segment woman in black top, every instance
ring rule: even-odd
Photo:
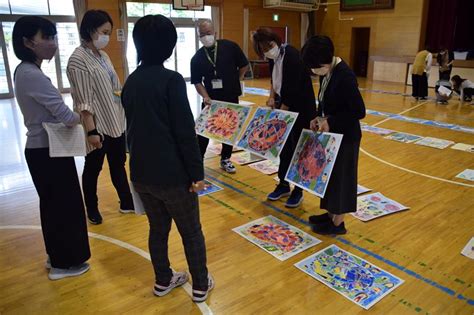
[[[179,73],[166,69],[162,63],[171,56],[177,40],[176,30],[171,20],[161,15],[147,15],[136,22],[133,32],[133,37],[140,65],[128,78],[122,90],[122,103],[125,109],[127,124],[127,139],[129,145],[131,180],[143,203],[150,227],[149,238],[149,248],[156,279],[153,291],[158,296],[166,295],[173,289],[186,283],[188,279],[186,272],[174,272],[170,267],[168,256],[168,238],[173,220],[183,240],[186,257],[193,282],[193,302],[203,302],[214,285],[206,266],[206,249],[199,216],[199,204],[196,192],[204,188],[204,171],[195,131],[194,121],[187,97],[185,81]]]
[[[439,79],[449,81],[452,69],[452,65],[454,60],[454,54],[453,52],[449,52],[448,49],[443,48],[440,51],[437,55],[437,60],[439,67]]]
[[[278,174],[280,182],[272,193],[267,196],[268,199],[274,201],[286,196],[291,195],[284,206],[292,208],[298,207],[303,199],[302,189],[296,186],[290,194],[290,187],[285,178],[288,169],[301,132],[303,128],[309,128],[311,120],[316,117],[315,98],[310,75],[309,69],[305,67],[302,61],[298,50],[287,44],[283,44],[279,36],[267,28],[260,28],[253,35],[253,44],[255,52],[261,57],[267,57],[270,62],[270,68],[272,75],[272,81],[271,94],[267,102],[268,106],[299,113],[299,114],[294,126],[280,154],[280,162]]]
[[[318,117],[311,122],[311,130],[343,134],[341,146],[338,153],[325,195],[319,206],[329,212],[322,215],[310,216],[310,222],[313,226],[313,231],[320,234],[345,234],[344,213],[356,212],[357,200],[357,175],[359,148],[361,139],[361,132],[359,120],[365,117],[365,105],[358,88],[356,76],[346,63],[339,58],[334,56],[334,47],[330,38],[325,36],[314,36],[308,40],[302,50],[303,61],[316,75],[320,76],[320,90],[318,96],[319,103],[318,108]]]

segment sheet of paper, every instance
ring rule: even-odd
[[[462,251],[461,254],[469,258],[474,259],[474,236],[466,245]]]
[[[49,143],[49,151],[50,157],[61,157],[84,156],[86,155],[85,133],[82,125],[77,125],[73,127],[68,127],[61,123],[42,123],[48,135]]]
[[[438,91],[438,93],[443,95],[448,96],[452,93],[452,91],[444,86],[439,86]]]

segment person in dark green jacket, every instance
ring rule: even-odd
[[[168,237],[173,219],[183,240],[186,256],[193,283],[193,301],[200,302],[206,300],[208,293],[215,285],[206,267],[206,249],[200,221],[197,191],[202,190],[204,186],[204,169],[195,131],[194,121],[187,97],[185,82],[181,75],[164,67],[163,62],[171,56],[177,40],[176,30],[171,20],[161,15],[148,15],[136,22],[133,32],[133,38],[137,52],[139,66],[128,78],[122,90],[122,103],[125,109],[127,124],[127,138],[129,147],[131,180],[134,187],[143,203],[150,225],[149,248],[156,278],[154,289],[155,295],[162,296],[168,293],[174,288],[184,284],[188,279],[186,272],[173,272],[168,258]]]

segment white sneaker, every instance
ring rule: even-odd
[[[82,264],[65,269],[57,268],[52,267],[49,272],[48,276],[50,280],[57,280],[62,279],[67,277],[71,277],[78,276],[86,272],[90,269],[90,265],[87,263],[82,263]]]
[[[232,173],[230,174],[236,173],[236,169],[232,162],[228,159],[225,159],[220,161],[220,167],[228,173]]]
[[[208,289],[205,291],[197,290],[193,289],[192,291],[193,295],[192,296],[192,300],[197,303],[204,302],[207,298],[210,291],[214,288],[215,284],[213,277],[209,274],[208,275]]]
[[[47,259],[45,263],[45,267],[46,269],[50,269],[52,268],[51,263],[51,261],[49,255],[47,255]]]
[[[167,294],[173,289],[182,285],[188,281],[188,276],[186,272],[173,272],[173,275],[169,285],[167,286],[162,286],[155,283],[153,290],[153,293],[157,296],[163,296]]]

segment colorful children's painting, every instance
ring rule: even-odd
[[[384,137],[387,139],[394,140],[400,142],[407,143],[411,143],[419,140],[423,138],[420,136],[415,135],[406,133],[398,132],[397,132]]]
[[[467,244],[464,248],[461,253],[465,256],[471,259],[474,259],[474,236]]]
[[[267,159],[274,160],[278,159],[280,153],[297,118],[298,113],[280,110],[273,110],[267,107],[258,107],[246,128],[240,137],[237,143],[237,147],[241,148]]]
[[[387,135],[393,133],[394,131],[392,130],[376,127],[368,125],[361,125],[361,130],[364,131],[377,134],[380,135]]]
[[[233,162],[239,165],[243,165],[260,161],[262,160],[262,158],[251,153],[246,151],[241,151],[243,152],[239,152],[232,155],[230,159]]]
[[[453,146],[449,148],[453,149],[467,152],[474,153],[474,145],[467,144],[461,143],[457,143]]]
[[[474,170],[472,169],[467,169],[457,175],[456,178],[465,179],[465,180],[474,181]]]
[[[198,196],[204,196],[218,191],[223,190],[223,188],[207,180],[205,180],[205,182],[204,189],[198,192]]]
[[[409,209],[409,208],[394,201],[386,197],[380,193],[373,193],[366,195],[357,197],[357,210],[354,214],[353,212],[352,215],[362,221],[369,221],[373,219],[400,211]]]
[[[420,145],[426,146],[439,149],[444,149],[455,143],[452,141],[435,138],[429,137],[425,137],[415,142],[415,144]]]
[[[325,193],[331,174],[343,136],[341,134],[329,133],[316,133],[304,128],[301,134],[290,165],[285,178],[288,181],[305,190],[322,198]]]
[[[204,109],[196,121],[196,133],[205,137],[224,143],[231,145],[235,144],[246,120],[250,112],[251,108],[247,106],[224,102],[212,101],[212,104]]]
[[[279,164],[271,160],[264,160],[259,162],[250,164],[248,166],[264,174],[269,175],[279,172],[278,171]]]
[[[403,280],[378,267],[367,261],[342,249],[335,245],[331,245],[322,250],[295,264],[296,267],[363,308],[367,310],[403,283]]]
[[[266,89],[258,88],[249,87],[245,87],[243,92],[247,94],[250,94],[264,96],[268,96],[270,95],[270,91]]]
[[[320,240],[289,224],[274,217],[269,215],[233,229],[233,231],[259,247],[281,261],[283,261],[298,254],[307,249],[320,243]]]
[[[372,189],[367,188],[361,185],[358,185],[357,190],[357,195],[363,194],[372,190]]]

